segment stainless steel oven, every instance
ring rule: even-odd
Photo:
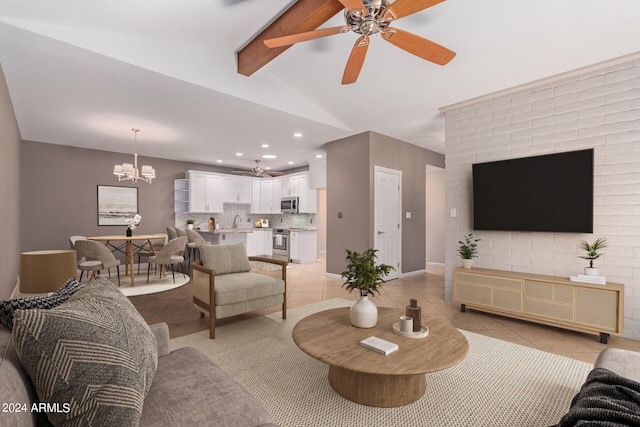
[[[273,253],[272,258],[278,260],[289,261],[289,252],[290,248],[289,241],[289,229],[273,229]]]

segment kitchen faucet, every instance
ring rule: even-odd
[[[240,219],[240,215],[236,215],[234,218],[232,228],[238,228],[238,220]]]

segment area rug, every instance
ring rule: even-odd
[[[208,330],[171,340],[172,349],[188,346],[196,347],[233,377],[264,405],[275,422],[283,426],[349,426],[462,426],[521,427],[550,426],[556,424],[568,410],[572,398],[578,391],[592,368],[590,364],[465,331],[461,331],[470,342],[470,353],[462,363],[443,371],[427,374],[427,392],[422,398],[411,404],[397,408],[374,408],[351,402],[334,392],[327,380],[328,366],[312,358],[297,348],[291,337],[292,328],[301,318],[322,310],[349,306],[353,302],[339,298],[288,310],[288,320],[282,320],[280,312],[216,328],[216,340],[209,340]]]
[[[124,269],[121,267],[120,278],[120,286],[118,289],[126,296],[136,296],[157,293],[166,291],[180,287],[188,283],[190,278],[187,274],[183,275],[180,271],[175,273],[175,284],[173,280],[170,270],[167,275],[161,278],[157,275],[150,275],[150,284],[147,284],[147,279],[146,270],[141,269],[140,274],[134,274],[134,287],[131,286],[131,281],[130,276],[124,274]],[[112,283],[118,284],[117,278],[112,272],[111,279]]]

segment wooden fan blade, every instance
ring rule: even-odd
[[[337,27],[333,27],[295,34],[265,40],[264,43],[267,47],[272,48],[287,46],[300,42],[307,41],[315,39],[334,35],[346,32],[350,30],[351,26],[339,26]]]
[[[397,1],[388,6],[382,14],[385,19],[398,19],[415,13],[435,5],[445,1],[446,0],[397,0]],[[391,16],[385,16],[389,14]]]
[[[342,84],[349,84],[353,83],[357,80],[365,59],[369,44],[369,36],[360,36],[354,45],[349,58],[343,75]]]
[[[349,10],[354,10],[363,9],[365,14],[367,13],[363,3],[362,0],[339,0],[339,1],[343,6]]]
[[[408,52],[421,58],[440,65],[445,65],[455,57],[456,53],[436,43],[411,33],[395,28],[388,27],[381,35],[383,39],[400,48]]]

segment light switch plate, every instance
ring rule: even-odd
[[[449,214],[449,216],[453,218],[453,217],[457,217],[457,209],[455,208],[451,208]]]
[[[411,217],[411,212],[406,212],[405,217],[408,219],[412,218]]]

